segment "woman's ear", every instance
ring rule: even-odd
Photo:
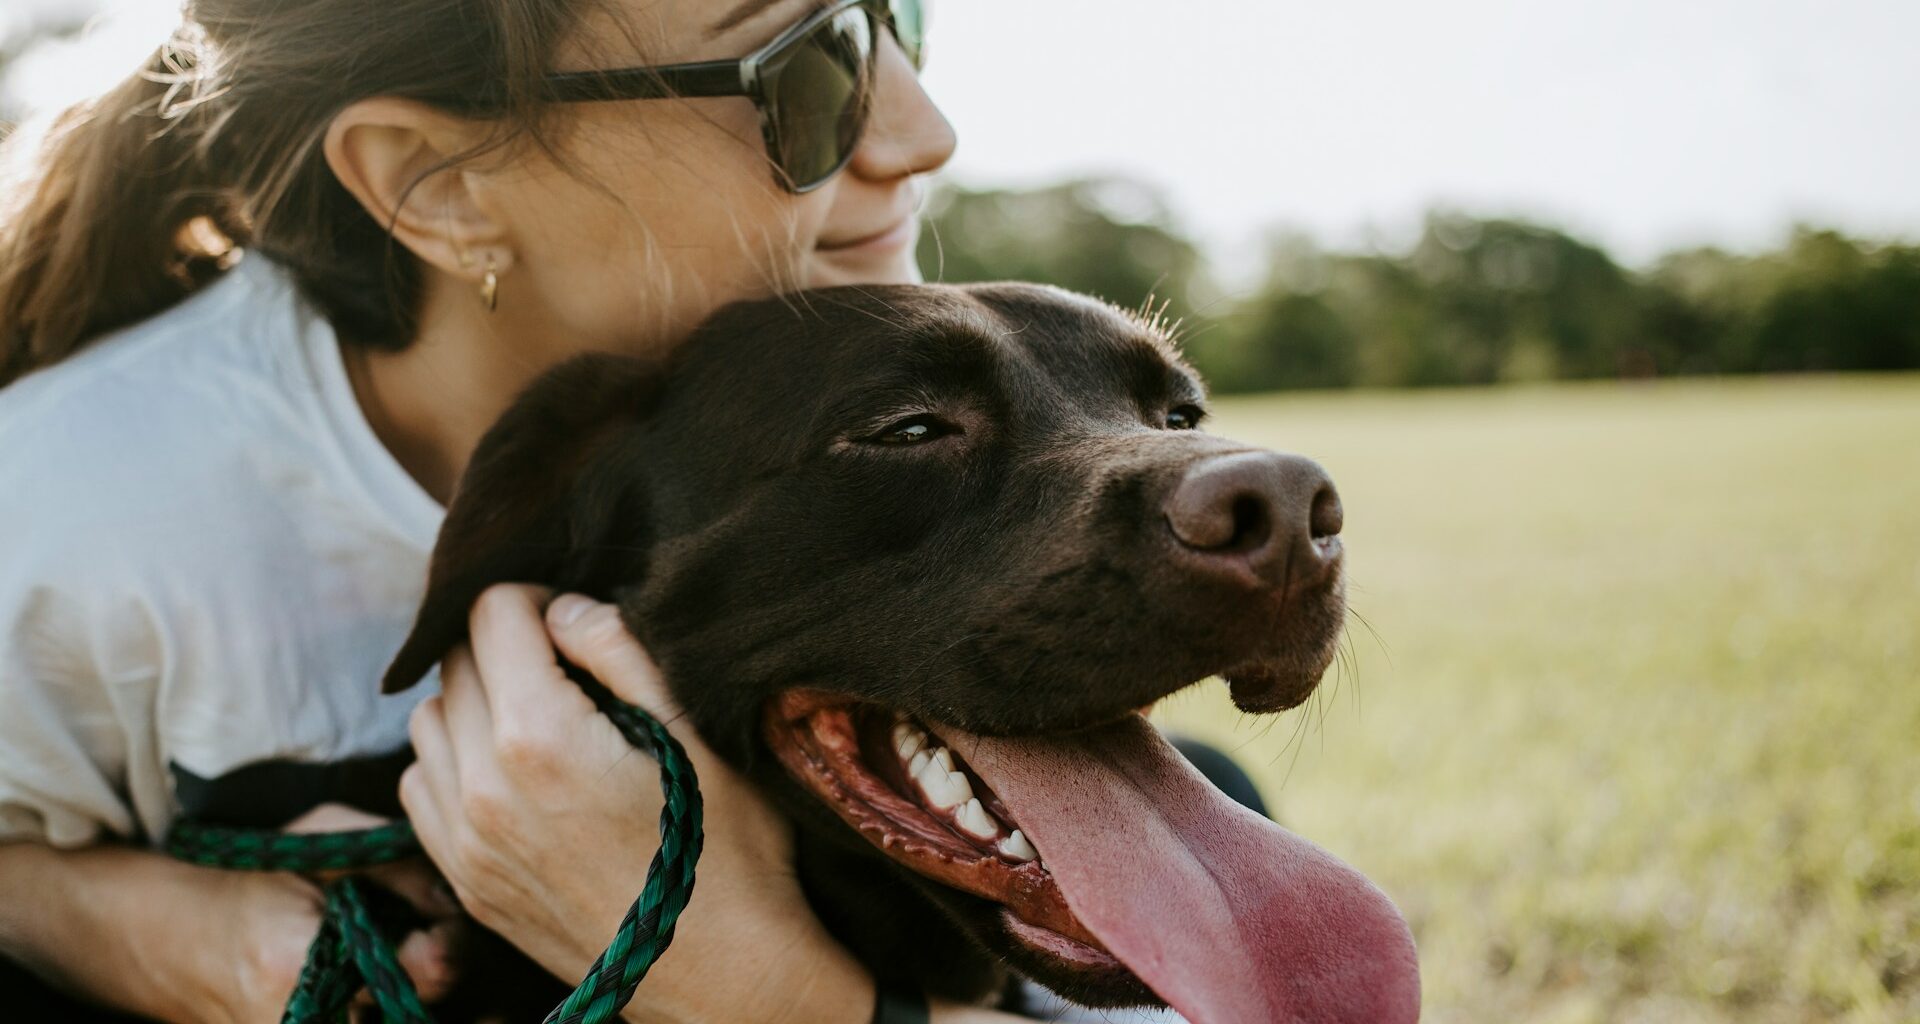
[[[511,407],[480,442],[457,489],[435,544],[425,598],[410,634],[386,673],[382,689],[388,694],[409,688],[466,635],[470,609],[483,590],[501,582],[538,583],[611,601],[616,587],[637,582],[644,573],[648,520],[636,428],[651,416],[662,376],[657,368],[635,358],[598,354],[571,359],[540,379]]]
[[[420,259],[451,275],[477,280],[486,272],[485,262],[473,254],[484,253],[497,272],[509,267],[514,251],[506,227],[488,214],[473,192],[469,172],[452,162],[487,141],[487,127],[420,102],[396,97],[376,97],[355,102],[334,117],[323,140],[324,156],[337,179],[383,228],[390,228],[395,238]]]

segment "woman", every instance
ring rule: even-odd
[[[179,815],[329,828],[357,825],[395,791],[461,903],[557,975],[579,976],[641,881],[658,803],[650,770],[554,669],[556,645],[628,699],[672,720],[660,680],[609,608],[517,587],[492,590],[475,609],[471,644],[443,666],[441,698],[378,697],[376,679],[409,622],[442,506],[481,432],[527,381],[582,351],[663,351],[720,304],[803,286],[912,280],[918,176],[946,162],[955,138],[916,80],[917,5],[800,0],[383,0],[189,0],[183,32],[139,76],[63,117],[40,144],[10,143],[30,163],[0,212],[0,526],[10,544],[0,570],[0,951],[97,1002],[164,1020],[276,1020],[318,916],[314,885],[296,876],[207,871],[145,849]],[[794,883],[785,825],[685,732],[702,777],[711,830],[700,883],[674,945],[628,1010],[633,1019],[865,1021],[874,1005],[873,981],[821,932]],[[447,932],[438,924],[406,938],[402,961],[430,999],[448,986]],[[417,871],[389,870],[380,879],[436,919],[454,909]],[[563,74],[721,61],[690,71]],[[936,1006],[935,1020],[997,1019],[983,1011]],[[740,96],[743,70],[759,72],[759,94]],[[661,100],[662,83],[707,96]],[[399,777],[409,739],[420,760]]]

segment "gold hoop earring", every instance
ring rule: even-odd
[[[480,289],[482,298],[489,313],[497,311],[498,301],[498,277],[495,261],[492,256],[488,256],[484,278]]]

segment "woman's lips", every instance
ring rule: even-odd
[[[817,246],[819,251],[827,253],[877,253],[903,248],[914,239],[916,223],[913,217],[905,217],[889,226],[871,234],[839,240],[821,241]]]

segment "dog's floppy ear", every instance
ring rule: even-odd
[[[634,453],[620,438],[646,418],[658,397],[661,374],[655,365],[624,357],[594,354],[568,361],[533,384],[488,431],[477,447],[456,490],[435,544],[425,599],[410,634],[384,676],[383,690],[391,694],[412,686],[466,634],[470,608],[483,590],[499,581],[539,583],[590,593],[607,584],[593,551],[615,527],[623,528],[622,551],[637,551],[642,518],[629,473],[610,469],[610,464]]]

